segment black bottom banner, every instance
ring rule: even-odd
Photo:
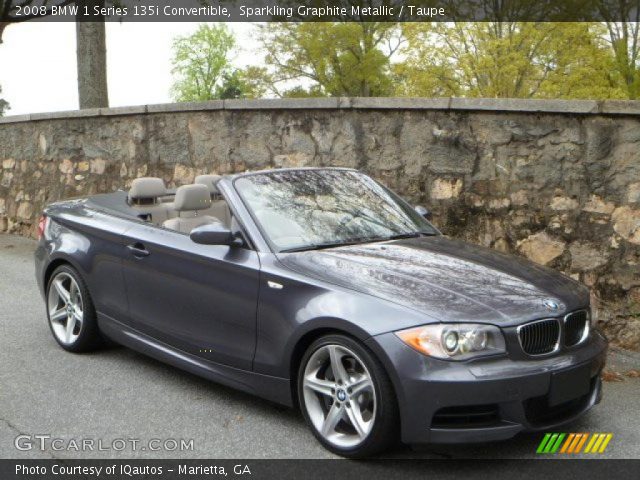
[[[199,480],[212,478],[255,479],[282,479],[286,478],[307,480],[318,479],[328,480],[347,479],[448,479],[484,478],[499,479],[544,478],[581,479],[605,478],[616,479],[636,478],[640,469],[640,460],[552,460],[548,459],[528,460],[371,460],[364,461],[344,460],[252,460],[248,459],[228,460],[88,460],[55,459],[47,460],[15,460],[1,459],[0,464],[0,480],[118,480],[122,479]]]

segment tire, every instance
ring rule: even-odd
[[[349,458],[362,458],[381,453],[398,443],[399,431],[399,416],[396,396],[392,384],[378,359],[364,346],[352,338],[343,335],[331,334],[320,338],[312,343],[302,358],[298,372],[297,384],[298,400],[305,420],[320,443],[332,453]],[[334,364],[340,371],[340,364],[343,370],[334,375]],[[367,376],[371,382],[367,387]]]
[[[98,328],[95,308],[88,289],[84,280],[77,270],[69,265],[62,265],[54,270],[47,285],[46,294],[46,306],[48,323],[55,340],[65,350],[76,353],[93,351],[103,346],[104,342]]]

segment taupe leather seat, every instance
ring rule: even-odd
[[[161,224],[171,216],[169,211],[173,208],[171,204],[161,202],[159,198],[167,194],[166,187],[162,179],[154,177],[141,177],[133,180],[128,195],[129,204],[137,213],[138,217],[157,224]]]
[[[216,185],[222,176],[214,174],[202,174],[204,175],[199,175],[195,177],[194,184],[202,184],[207,186],[212,196],[215,195],[220,196],[219,191]]]
[[[166,220],[163,224],[163,227],[185,233],[190,233],[192,229],[202,225],[221,222],[218,218],[208,215],[202,215],[198,213],[210,209],[211,203],[211,199],[208,187],[198,184],[196,185],[186,185],[179,187],[176,191],[174,202],[174,208],[178,213],[177,217]]]
[[[208,188],[211,198],[211,207],[202,213],[206,215],[210,215],[216,217],[225,225],[229,228],[231,221],[231,215],[230,210],[226,202],[222,197],[216,185],[218,181],[221,177],[219,175],[209,174],[207,175],[200,175],[196,177],[194,183],[204,185]]]

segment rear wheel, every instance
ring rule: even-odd
[[[84,352],[96,349],[103,343],[98,330],[95,309],[88,290],[84,281],[78,272],[70,266],[62,265],[55,270],[51,276],[47,288],[47,314],[49,325],[54,337],[61,347],[72,352]]]
[[[298,394],[302,412],[317,439],[329,450],[339,455],[354,458],[366,457],[384,451],[397,441],[398,423],[397,403],[391,383],[380,363],[366,348],[351,338],[341,335],[329,335],[319,339],[310,346],[302,360],[298,377]]]

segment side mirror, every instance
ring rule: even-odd
[[[419,205],[414,207],[415,211],[419,214],[426,219],[430,221],[432,220],[432,214],[429,210],[422,206]]]
[[[235,245],[237,241],[231,231],[221,223],[212,223],[203,225],[202,225],[193,229],[190,234],[190,237],[193,242],[206,245],[226,245],[230,246]]]

